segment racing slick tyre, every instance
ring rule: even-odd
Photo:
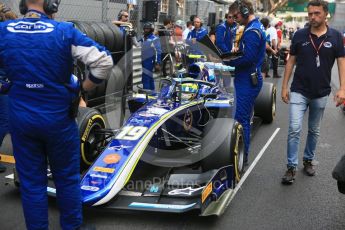
[[[265,82],[263,82],[263,85],[261,90],[258,96],[255,101],[254,108],[255,116],[260,117],[263,121],[265,123],[270,123],[274,120],[276,113],[276,91],[277,93],[276,87],[273,83]]]
[[[109,23],[107,24],[106,24],[112,32],[113,35],[112,35],[114,39],[114,43],[113,47],[109,47],[109,51],[110,50],[113,52],[123,51],[124,49],[124,40],[123,35],[118,26],[114,25],[110,23]]]
[[[106,46],[105,40],[105,36],[103,31],[98,24],[94,22],[90,22],[89,24],[90,26],[94,31],[96,35],[96,40],[94,40],[104,46]]]
[[[206,171],[214,169],[218,169],[224,166],[233,164],[234,168],[234,178],[236,183],[240,180],[244,172],[244,150],[243,129],[241,125],[233,119],[227,118],[218,118],[210,121],[206,126],[204,132],[204,136],[202,140],[202,155],[200,156],[206,157],[202,159],[201,164],[203,171]]]
[[[77,29],[81,31],[81,32],[85,34],[89,37],[94,40],[96,40],[96,35],[94,31],[90,25],[85,22],[77,21],[71,21]]]
[[[105,40],[105,45],[109,51],[110,50],[111,52],[115,51],[114,49],[116,41],[116,38],[111,28],[107,24],[103,23],[96,23],[94,24],[98,25],[103,32]]]
[[[83,107],[79,107],[79,111],[77,121],[81,142],[81,165],[80,167],[82,171],[88,168],[94,161],[98,156],[100,152],[100,148],[102,148],[104,144],[105,139],[102,134],[96,134],[97,130],[104,129],[105,127],[105,122],[101,114],[96,110],[91,108]]]

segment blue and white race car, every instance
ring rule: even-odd
[[[89,108],[81,108],[78,120],[81,133],[81,145],[82,177],[80,186],[84,205],[126,210],[139,210],[181,213],[193,210],[197,210],[201,216],[214,215],[221,215],[227,206],[234,188],[241,178],[244,171],[244,154],[243,131],[241,125],[232,117],[235,106],[233,88],[231,84],[231,72],[233,68],[220,64],[208,62],[197,62],[190,67],[188,72],[181,70],[169,77],[161,80],[158,92],[140,89],[128,98],[127,103],[130,115],[121,128],[117,130],[106,129],[106,123],[104,118],[97,110]],[[269,123],[273,121],[275,114],[276,89],[273,84],[265,82],[262,90],[257,100],[253,117],[253,129],[262,121]],[[55,195],[55,189],[52,182],[48,188],[48,194]]]

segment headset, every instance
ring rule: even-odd
[[[44,0],[44,4],[43,6],[44,12],[48,15],[54,14],[54,13],[58,12],[58,8],[61,1],[62,0]],[[19,9],[21,14],[24,15],[28,12],[28,9],[26,4],[26,0],[21,0],[19,5]]]
[[[120,20],[121,20],[122,15],[124,12],[128,12],[125,10],[120,10],[120,12],[119,12],[117,17],[119,21]]]
[[[242,16],[242,17],[247,19],[249,16],[249,12],[250,12],[247,6],[241,3],[243,2],[240,0],[238,0],[236,1],[239,7],[240,12]]]

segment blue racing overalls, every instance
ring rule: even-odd
[[[243,126],[244,134],[245,153],[248,157],[250,142],[250,133],[251,125],[250,123],[253,110],[254,102],[260,91],[263,83],[261,73],[261,67],[264,57],[266,46],[266,37],[264,28],[257,18],[248,23],[244,30],[242,37],[239,44],[239,51],[243,51],[243,56],[225,63],[236,68],[235,69],[235,77],[234,82],[235,88],[236,104],[235,119]],[[256,73],[258,82],[256,86],[252,85],[251,76],[252,73]]]
[[[9,131],[8,124],[8,96],[0,93],[0,147],[5,136]],[[1,68],[0,71],[0,80],[5,80],[5,73]]]
[[[145,36],[141,39],[138,41],[142,43],[141,47],[142,47],[141,53],[142,71],[142,80],[143,88],[146,89],[154,90],[155,88],[153,76],[153,72],[154,66],[157,62],[157,64],[161,64],[161,52],[162,54],[161,48],[160,39],[152,33],[148,34],[150,35]]]
[[[20,182],[20,188],[24,213],[27,229],[48,229],[47,173],[48,160],[56,188],[57,201],[60,212],[60,223],[63,230],[75,230],[82,224],[82,210],[80,186],[80,140],[77,125],[75,119],[69,116],[69,108],[75,93],[66,88],[64,83],[69,83],[73,67],[73,59],[76,58],[89,67],[90,74],[89,79],[95,83],[100,83],[108,74],[113,62],[109,52],[73,27],[72,23],[58,22],[50,19],[43,13],[30,10],[24,18],[5,22],[0,25],[0,63],[12,85],[9,94],[9,124],[17,170]]]
[[[219,24],[216,29],[216,39],[215,43],[218,48],[224,53],[228,53],[231,52],[236,35],[236,31],[237,25],[238,24],[234,23],[231,25],[230,25],[226,22],[222,22],[224,23]]]

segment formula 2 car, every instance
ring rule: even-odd
[[[82,177],[80,186],[82,193],[82,201],[84,205],[95,206],[112,209],[153,211],[181,213],[196,210],[201,216],[219,215],[223,213],[229,202],[234,188],[241,178],[244,172],[244,147],[242,126],[232,118],[235,106],[230,72],[233,68],[220,64],[206,63],[194,63],[188,72],[181,70],[174,75],[161,80],[158,92],[141,89],[127,99],[130,115],[121,128],[117,130],[106,129],[106,122],[104,118],[97,110],[90,108],[81,108],[78,120],[81,138],[81,145]],[[255,106],[255,116],[253,115],[253,128],[262,121],[267,122],[272,122],[275,115],[275,97],[276,91],[273,84],[265,82]],[[51,181],[47,190],[50,195],[55,195],[55,188]]]

